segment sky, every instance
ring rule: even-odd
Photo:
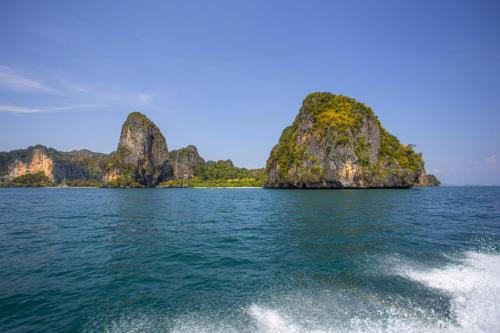
[[[0,5],[0,152],[41,144],[64,151],[85,148],[108,153],[116,149],[122,124],[129,112],[141,111],[156,123],[166,138],[170,151],[193,143],[206,160],[232,159],[236,165],[244,167],[263,167],[282,130],[292,123],[304,97],[311,92],[326,91],[350,96],[372,107],[386,129],[406,144],[416,144],[416,150],[423,153],[428,172],[436,174],[445,184],[465,184],[500,185],[500,18],[500,2],[496,1],[273,1],[19,1],[1,0]]]

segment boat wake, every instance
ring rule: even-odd
[[[270,298],[269,302],[251,304],[242,308],[237,315],[208,315],[192,314],[171,320],[157,316],[146,316],[131,318],[123,318],[114,321],[103,330],[109,332],[173,332],[177,333],[194,332],[248,332],[279,333],[335,333],[339,332],[358,333],[394,333],[398,332],[413,333],[443,332],[448,333],[481,333],[500,332],[500,256],[496,254],[487,254],[468,251],[460,260],[438,269],[407,267],[397,267],[392,274],[414,287],[430,291],[444,299],[443,303],[448,309],[442,312],[427,308],[415,300],[410,302],[401,302],[375,295],[371,293],[318,291],[314,295],[298,293]]]
[[[409,269],[400,271],[402,276],[431,288],[443,291],[450,296],[450,305],[456,324],[446,328],[451,332],[500,332],[500,255],[468,252],[459,263],[447,266],[442,269],[434,269],[421,271]]]

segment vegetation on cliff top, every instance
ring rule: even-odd
[[[127,119],[125,123],[129,122],[135,119],[148,125],[152,127],[156,127],[156,125],[148,118],[143,114],[143,113],[135,111],[137,112],[131,112],[127,117]]]
[[[317,129],[323,129],[333,127],[339,131],[346,131],[359,128],[364,118],[377,119],[372,110],[364,104],[356,101],[355,99],[346,96],[327,93],[311,93],[304,100],[301,112],[307,113],[313,116],[315,120],[315,125]]]

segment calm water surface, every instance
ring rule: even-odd
[[[342,190],[186,189],[0,189],[0,332],[500,332],[500,187],[443,187],[402,190]]]

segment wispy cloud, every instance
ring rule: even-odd
[[[115,84],[104,84],[86,85],[65,80],[61,80],[63,89],[67,92],[68,96],[70,94],[76,98],[83,98],[87,100],[91,100],[95,102],[110,105],[116,105],[134,107],[154,107],[154,101],[155,93],[144,91],[134,91],[126,90],[116,86]]]
[[[153,98],[153,96],[151,93],[139,92],[141,93],[136,93],[131,96],[136,99],[139,102],[144,104],[148,104],[152,102]]]
[[[110,108],[137,109],[142,111],[149,110],[165,110],[156,104],[159,97],[165,96],[162,94],[157,94],[153,92],[141,90],[131,90],[111,82],[95,82],[91,84],[75,81],[57,74],[50,75],[51,80],[45,79],[35,79],[33,75],[26,74],[26,72],[8,66],[0,65],[0,90],[6,90],[18,92],[43,94],[50,94],[53,100],[50,104],[77,105],[79,106],[47,108],[42,106],[27,107],[19,104],[14,100],[14,105],[0,101],[0,112],[21,113],[34,113],[63,111],[81,108],[81,104],[90,102],[93,106],[84,106],[87,108]]]
[[[0,88],[10,90],[25,92],[29,92],[48,93],[50,94],[57,93],[57,90],[41,81],[27,76],[22,74],[15,70],[9,67],[0,65]]]
[[[27,107],[16,105],[0,105],[0,112],[15,113],[39,113],[56,112],[67,111],[77,109],[94,107],[94,105],[79,105],[69,106],[55,107],[37,108]]]

